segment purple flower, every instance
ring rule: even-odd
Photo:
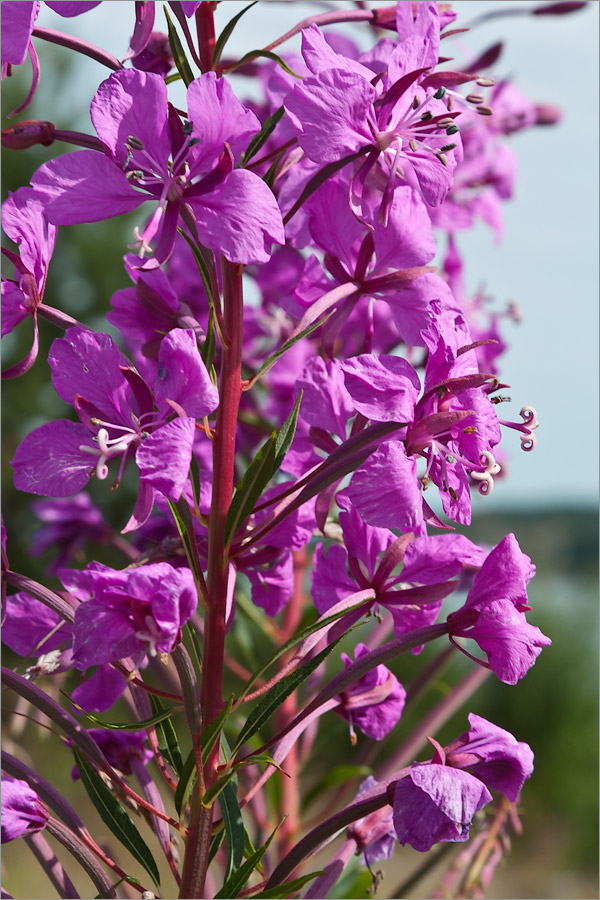
[[[422,533],[426,520],[439,525],[422,494],[431,480],[439,487],[444,513],[454,520],[468,525],[470,518],[469,478],[478,481],[480,493],[490,493],[493,487],[493,475],[500,471],[491,449],[500,440],[500,429],[494,408],[482,386],[492,378],[472,371],[465,373],[464,356],[446,343],[445,333],[438,331],[435,342],[427,329],[423,335],[430,352],[422,398],[416,401],[419,380],[413,368],[402,359],[385,355],[377,357],[362,355],[342,363],[346,386],[358,411],[374,421],[398,421],[401,440],[384,441],[354,474],[347,493],[366,521],[374,525]],[[417,475],[417,460],[421,456],[427,461],[423,475]],[[391,408],[386,400],[390,394],[398,398]],[[433,302],[432,306],[438,315],[442,310]]]
[[[367,736],[376,740],[382,740],[395,726],[400,719],[406,698],[406,691],[396,678],[385,665],[378,665],[341,694],[342,702],[335,710],[350,723],[350,732],[353,743],[357,742],[354,730],[355,725]],[[371,652],[364,644],[359,642],[354,651],[355,661]],[[342,658],[346,667],[352,664],[352,660],[344,653]]]
[[[6,620],[2,629],[2,641],[14,652],[22,656],[39,656],[54,651],[71,639],[71,627],[55,612],[40,601],[24,592],[19,592],[6,597]]]
[[[457,113],[450,113],[441,99],[445,91],[419,86],[420,77],[435,63],[433,42],[420,36],[410,37],[398,44],[390,56],[386,70],[373,86],[373,70],[332,51],[316,25],[303,31],[302,57],[313,74],[294,86],[286,98],[285,107],[299,133],[299,143],[309,158],[320,163],[330,163],[362,150],[368,154],[352,180],[350,196],[353,210],[362,218],[365,212],[362,205],[362,192],[368,176],[371,183],[383,187],[383,197],[379,215],[385,224],[391,198],[398,184],[408,183],[420,190],[428,204],[435,206],[443,200],[452,183],[452,173],[461,152],[459,130],[453,121]]]
[[[525,611],[529,609],[526,587],[536,571],[529,557],[521,551],[514,535],[510,533],[492,550],[475,577],[472,587],[462,608],[448,616],[449,635],[454,644],[453,638],[462,637],[474,640],[487,656],[489,666],[500,680],[508,684],[514,684],[527,673],[544,647],[551,645],[551,640],[537,628],[526,621]]]
[[[393,813],[391,808],[384,807],[351,824],[348,830],[348,837],[356,842],[357,851],[362,851],[364,862],[370,868],[373,864],[391,858],[397,840],[393,822]],[[355,799],[359,800],[362,794],[377,786],[377,780],[370,775],[361,784],[360,789]]]
[[[156,359],[163,337],[169,332],[177,328],[192,329],[198,338],[204,337],[204,327],[208,319],[208,301],[201,283],[194,286],[195,290],[186,292],[190,299],[190,304],[181,299],[178,292],[162,269],[147,271],[140,270],[135,266],[139,261],[134,255],[126,255],[125,268],[135,286],[118,290],[111,298],[111,310],[107,315],[107,321],[116,327],[131,341],[137,345],[141,344],[141,353],[146,358]]]
[[[150,250],[150,242],[157,241],[153,259],[144,267],[153,268],[163,263],[172,253],[182,204],[191,209],[204,244],[235,263],[256,263],[268,261],[272,242],[284,243],[282,217],[272,192],[261,178],[249,171],[234,168],[234,156],[239,154],[260,126],[255,116],[238,101],[227,81],[208,71],[189,85],[187,96],[189,122],[184,126],[169,103],[163,77],[133,69],[116,72],[101,84],[91,104],[91,116],[98,135],[106,147],[106,156],[90,149],[68,154],[42,165],[31,179],[35,189],[45,199],[47,217],[58,225],[97,221],[131,211],[151,198],[158,205],[143,233],[135,232],[142,259]]]
[[[352,213],[348,205],[348,184],[339,177],[325,183],[305,205],[309,231],[314,244],[325,252],[322,269],[313,256],[308,259],[292,299],[282,304],[291,315],[299,317],[311,306],[315,298],[343,284],[353,283],[356,289],[345,298],[335,300],[336,311],[320,332],[325,346],[329,351],[340,338],[340,330],[361,298],[368,298],[370,302],[362,305],[361,321],[364,345],[368,344],[373,331],[374,308],[373,299],[384,300],[391,311],[397,335],[413,346],[424,344],[420,334],[429,322],[428,304],[430,300],[448,296],[448,288],[441,279],[424,268],[435,255],[435,245],[426,207],[419,194],[409,189],[395,193],[390,206],[389,219],[386,227],[378,223],[368,229]],[[375,205],[373,191],[364,197],[364,207],[370,209]],[[330,277],[324,276],[323,267]]]
[[[483,718],[470,712],[468,717],[471,728],[444,748],[447,765],[467,771],[481,780],[487,787],[504,794],[511,803],[517,800],[524,783],[533,773],[533,753],[528,744],[516,740],[513,735]]]
[[[73,656],[75,664],[81,669],[131,656],[138,659],[141,654],[169,653],[181,639],[181,629],[196,609],[197,599],[192,573],[186,568],[175,569],[166,563],[157,563],[123,571],[116,571],[92,562],[83,572],[61,571],[61,578],[68,589],[82,600],[75,613],[73,628]]]
[[[131,760],[138,759],[142,765],[146,766],[153,757],[153,753],[145,745],[146,736],[144,732],[131,732],[122,730],[88,729],[88,733],[99,746],[110,765],[125,775],[132,775]],[[71,776],[74,781],[80,778],[77,765],[72,768]]]
[[[24,781],[2,775],[1,780],[1,842],[3,843],[43,830],[48,820],[49,814],[47,809],[33,789]]]
[[[426,852],[437,842],[460,842],[468,840],[470,824],[476,812],[492,800],[492,795],[480,780],[469,773],[434,763],[414,763],[410,773],[396,784],[393,803],[393,822],[399,842],[403,845],[408,844],[418,851]]]
[[[22,361],[1,374],[3,378],[15,377],[29,370],[36,360],[39,342],[37,319],[37,308],[42,303],[49,263],[53,252],[57,228],[48,222],[43,211],[43,204],[31,188],[24,187],[11,194],[2,206],[2,221],[4,232],[19,246],[19,255],[2,247],[2,252],[15,266],[15,280],[10,280],[2,276],[1,291],[2,313],[2,336],[9,333],[30,314],[33,318],[34,337],[31,349]]]
[[[54,386],[62,399],[74,406],[82,424],[61,420],[44,425],[29,434],[18,447],[12,463],[15,473],[15,486],[20,490],[48,496],[67,496],[84,488],[93,470],[101,481],[108,476],[108,461],[120,457],[119,482],[127,458],[134,455],[140,472],[140,491],[135,511],[125,530],[134,530],[150,516],[156,490],[175,502],[180,497],[188,475],[195,432],[195,418],[208,415],[218,404],[218,393],[211,381],[199,354],[193,332],[176,329],[164,337],[158,355],[158,373],[153,392],[122,356],[110,336],[75,327],[53,343],[49,358]],[[176,418],[171,418],[174,409],[181,414]]]

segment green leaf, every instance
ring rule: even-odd
[[[302,397],[301,391],[292,410],[279,430],[274,431],[263,445],[246,471],[235,493],[227,515],[225,530],[225,538],[227,545],[234,536],[241,525],[253,510],[264,489],[280,466],[292,442],[296,430],[299,407]]]
[[[156,884],[160,886],[160,876],[152,854],[150,850],[133,823],[119,802],[104,783],[94,768],[85,758],[76,747],[72,747],[82,783],[103,821],[120,842],[145,869],[150,875]]]
[[[183,768],[183,764],[180,747],[175,729],[170,719],[166,719],[155,725],[155,727],[159,748],[164,758],[169,762],[176,774],[180,776]],[[161,712],[163,708],[162,703],[156,695],[149,694],[150,703],[155,714]]]
[[[244,854],[246,833],[237,797],[237,788],[238,784],[236,775],[224,788],[221,795],[220,802],[228,843],[228,861],[224,878],[224,882],[241,866]]]
[[[342,783],[358,778],[365,778],[372,774],[373,770],[369,767],[364,765],[340,764],[329,771],[302,797],[302,807],[305,809],[327,789]]]
[[[203,730],[200,739],[202,760],[205,764],[209,755],[220,735],[227,719],[230,715],[234,700],[233,695],[228,699],[227,703],[217,718]]]
[[[273,713],[293,691],[295,691],[326,658],[345,635],[341,635],[324,649],[271,687],[270,691],[262,698],[260,702],[247,719],[239,735],[233,751],[233,754],[254,734],[268,721]]]
[[[264,890],[257,894],[251,896],[250,900],[258,900],[258,898],[266,900],[278,900],[278,898],[288,898],[292,894],[299,890],[310,881],[319,876],[324,874],[322,870],[304,875],[291,881]]]
[[[215,318],[215,314],[212,305],[209,312],[209,316],[205,341],[201,351],[201,356],[206,368],[209,372],[213,364],[216,351],[216,338],[214,322]]]
[[[277,155],[268,170],[263,176],[263,180],[267,185],[272,192],[273,190],[275,177],[277,172],[277,168],[285,153],[285,150],[282,150],[280,154]]]
[[[236,870],[232,875],[224,884],[220,891],[215,896],[215,900],[230,900],[230,898],[236,898],[252,873],[257,868],[277,831],[280,826],[278,824],[264,845],[256,850],[241,867]]]
[[[259,57],[267,58],[275,62],[287,73],[296,78],[301,79],[304,77],[293,71],[285,62],[281,57],[271,51],[264,49],[257,49],[247,53],[238,61],[232,66],[227,69],[228,73],[234,71],[245,63]]]
[[[275,444],[275,470],[279,469],[284,458],[292,443],[296,429],[299,409],[303,394],[301,390],[292,410],[286,420],[277,433]]]
[[[212,836],[209,848],[208,860],[210,866],[210,863],[218,851],[225,838],[225,832],[224,828],[222,828]]]
[[[194,77],[177,32],[170,17],[165,4],[163,7],[167,21],[169,42],[174,62],[179,74],[187,87],[194,79]]]
[[[160,722],[170,717],[177,710],[174,708],[166,710],[163,708],[161,712],[150,718],[142,721],[137,721],[125,723],[107,723],[88,713],[70,698],[68,699],[79,712],[98,727],[113,730],[121,730],[138,731],[143,730]]]
[[[282,105],[275,113],[265,120],[259,132],[251,140],[247,148],[242,155],[240,165],[245,166],[254,155],[260,150],[274,130],[276,126],[283,116],[285,111]]]
[[[189,753],[183,766],[174,797],[174,802],[178,814],[181,818],[182,811],[185,807],[191,794],[197,775],[196,762],[193,747]]]
[[[255,5],[259,0],[254,0],[230,20],[225,26],[216,41],[213,54],[213,69],[216,67],[221,57],[222,52],[237,23],[245,13]]]
[[[273,432],[260,449],[246,470],[239,485],[236,490],[227,514],[225,528],[225,541],[227,546],[241,525],[250,514],[274,472],[276,452],[276,432]]]

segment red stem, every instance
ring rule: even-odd
[[[209,604],[205,619],[202,676],[200,691],[203,728],[207,727],[219,714],[223,706],[223,684],[226,605],[229,569],[229,561],[225,551],[225,529],[226,519],[233,495],[236,430],[242,383],[241,372],[243,330],[243,317],[242,266],[223,259],[222,264],[225,335],[228,346],[223,346],[219,379],[219,394],[220,400],[213,443],[213,490],[209,524],[208,572],[207,580]],[[195,792],[190,811],[189,833],[180,896],[187,898],[203,898],[211,836],[212,808],[203,806]],[[207,788],[216,780],[219,752],[218,740],[205,763],[204,780]]]

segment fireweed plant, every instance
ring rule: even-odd
[[[75,147],[45,163],[2,204],[7,276],[2,278],[2,334],[29,321],[31,350],[2,376],[15,379],[38,363],[38,319],[47,319],[56,332],[48,358],[53,387],[65,404],[65,417],[42,425],[23,438],[11,461],[17,490],[38,496],[32,554],[55,550],[47,586],[9,567],[11,522],[3,534],[3,641],[23,662],[3,671],[5,694],[55,732],[53,765],[73,768],[73,799],[33,769],[28,753],[2,755],[2,842],[24,837],[61,897],[79,896],[49,840],[56,839],[90,878],[89,896],[326,897],[356,856],[377,889],[379,862],[390,857],[397,842],[425,853],[443,842],[469,842],[445,882],[445,896],[481,896],[515,829],[520,790],[534,769],[530,746],[472,711],[461,734],[444,747],[434,736],[489,674],[515,686],[550,641],[528,618],[527,586],[536,570],[511,533],[492,548],[456,533],[455,524],[470,525],[472,492],[488,495],[503,472],[502,438],[515,432],[526,452],[535,449],[536,411],[524,405],[517,422],[501,418],[502,319],[515,313],[490,310],[484,297],[465,294],[460,234],[481,218],[500,238],[503,201],[512,196],[516,159],[505,138],[516,131],[554,123],[560,113],[524,97],[513,83],[493,79],[502,44],[465,56],[469,36],[449,3],[405,2],[383,6],[332,3],[266,46],[234,59],[226,54],[230,33],[269,9],[251,3],[217,34],[214,2],[168,2],[168,36],[155,30],[154,2],[130,2],[129,49],[123,60],[63,30],[38,27],[39,2],[2,2],[2,75],[31,60],[32,86],[12,116],[27,108],[41,76],[35,44],[46,40],[98,62],[100,82],[90,104],[93,134],[61,130],[60,123],[16,119],[3,133],[3,144],[17,152],[37,144]],[[57,229],[134,212],[138,223],[123,250],[123,287],[107,300],[106,320],[120,333],[119,342],[44,302]],[[402,720],[458,651],[469,658],[467,674],[409,730]],[[139,486],[126,521],[108,523],[85,491],[91,478],[115,491],[126,473]],[[76,808],[86,790],[107,828],[94,837]],[[114,569],[81,553],[111,541],[123,563]],[[537,16],[567,14],[585,4],[562,2],[517,9]],[[237,96],[228,78],[232,72],[254,80],[253,102]],[[99,3],[46,3],[67,20]],[[351,22],[363,29],[362,49],[332,25]],[[387,667],[405,653],[406,686]],[[288,55],[286,42],[301,34],[301,55]],[[169,95],[175,81],[188,89],[176,103]],[[420,652],[431,642],[439,649],[420,664]]]

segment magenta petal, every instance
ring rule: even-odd
[[[127,686],[127,682],[121,673],[109,665],[103,664],[98,667],[97,671],[74,689],[71,694],[71,699],[86,712],[104,712],[112,707],[115,702],[121,697]]]
[[[503,598],[514,604],[527,604],[527,585],[535,573],[535,568],[526,554],[522,552],[514,534],[510,533],[490,553],[481,569],[477,574],[465,605],[465,609],[480,608],[490,599]]]
[[[8,196],[2,207],[2,226],[7,235],[18,245],[20,258],[25,267],[35,278],[39,293],[42,293],[47,269],[54,248],[57,228],[49,223],[44,213],[44,205],[42,199],[31,188],[23,187]]]
[[[245,571],[251,585],[251,595],[253,603],[264,609],[267,615],[275,616],[282,610],[292,596],[293,588],[293,562],[291,553],[284,553],[283,557],[270,566],[253,569]]]
[[[482,782],[465,772],[437,764],[415,764],[408,775],[397,783],[394,796],[394,825],[399,841],[402,845],[408,844],[418,851],[425,852],[439,841],[466,841],[469,836],[469,826],[476,812],[492,800],[492,796]]]
[[[486,552],[464,536],[456,534],[418,537],[407,547],[404,558],[404,564],[401,575],[403,581],[421,584],[435,584],[448,579],[459,573],[464,565],[477,567],[481,566],[486,556]]]
[[[93,598],[80,604],[76,611],[73,627],[74,642],[73,647],[73,657],[78,667],[85,668],[139,654],[141,643],[135,633],[135,627],[127,611],[128,607],[124,603],[122,607]]]
[[[530,777],[533,771],[534,754],[528,744],[517,741],[512,734],[480,716],[470,713],[468,717],[470,728],[468,733],[462,735],[447,748],[447,764],[467,770],[482,781],[487,787],[502,793],[513,803],[517,800],[526,779]]]
[[[132,211],[149,198],[147,194],[136,191],[131,187],[124,174],[108,157],[92,150],[82,150],[66,154],[43,164],[34,174],[31,181],[35,191],[42,199],[47,217],[52,223],[67,225],[94,222]]]
[[[153,619],[158,629],[156,648],[159,652],[170,652],[177,641],[180,629],[190,618],[197,606],[197,600],[192,573],[188,568],[176,569],[166,563],[158,563],[139,567],[131,571],[128,579],[127,590],[131,597],[143,603],[150,601]]]
[[[300,84],[296,84],[285,100],[285,108],[299,133],[298,140],[300,145],[310,159],[320,163],[331,163],[357,151],[362,147],[373,144],[374,138],[368,127],[367,118],[374,102],[377,98],[377,93],[368,80],[357,74],[337,69],[330,69],[322,72],[316,77],[307,78]]]
[[[22,656],[34,655],[38,656],[56,649],[71,637],[71,628],[59,615],[43,603],[24,592],[20,592],[6,597],[6,619],[2,629],[2,640],[11,650]],[[46,637],[52,633],[51,637]]]
[[[355,592],[356,584],[350,577],[347,570],[347,553],[342,546],[335,544],[325,552],[322,544],[319,544],[315,551],[312,573],[312,596],[316,607],[319,613],[323,614],[341,600]]]
[[[105,143],[119,167],[123,167],[128,157],[127,143],[130,136],[136,138],[144,144],[145,152],[155,160],[157,174],[167,175],[167,161],[172,147],[167,124],[168,100],[164,79],[159,75],[134,69],[126,69],[114,73],[100,85],[92,101],[90,110],[92,121],[100,139]],[[134,168],[138,157],[143,170],[148,169],[149,161],[140,151],[134,148],[132,162]]]
[[[40,9],[40,2],[25,2],[13,0],[5,1],[2,6],[1,47],[1,54],[2,62],[14,65],[20,65],[25,62],[29,43],[34,24]]]
[[[343,372],[346,388],[352,397],[355,408],[367,418],[376,421],[410,423],[414,417],[414,408],[420,388],[419,378],[411,365],[405,360],[399,357],[383,355],[364,354],[344,361],[340,364]]]
[[[195,421],[191,418],[177,418],[158,429],[141,443],[136,452],[136,461],[140,471],[140,477],[145,483],[166,496],[170,500],[175,501],[180,498],[189,473],[195,429]]]
[[[513,685],[527,673],[545,646],[549,646],[552,642],[540,629],[528,623],[524,613],[520,612],[507,600],[496,600],[487,604],[481,611],[475,625],[463,634],[476,641],[487,656],[491,669],[502,682]]]
[[[60,2],[51,2],[47,0],[46,5],[63,17],[74,17],[82,14],[100,5],[101,0],[95,0],[95,2],[84,2],[84,0],[79,0],[79,2],[65,2],[65,0],[60,0]]]
[[[2,337],[10,333],[26,318],[31,314],[32,310],[23,305],[25,297],[22,290],[13,282],[2,277],[1,285],[1,331]]]
[[[365,521],[370,524],[382,527],[397,528],[405,532],[418,530],[423,520],[422,509],[422,497],[417,478],[416,461],[406,456],[403,444],[397,441],[383,442],[379,447],[354,474],[346,491],[347,495]]]
[[[91,446],[89,433],[83,425],[66,420],[60,420],[43,425],[27,435],[18,447],[11,463],[14,469],[14,486],[19,490],[44,496],[63,497],[76,493],[87,484],[91,472],[94,467],[95,457],[79,450],[80,445]]]
[[[42,830],[45,826],[48,819],[48,811],[34,790],[24,781],[2,775],[1,784],[1,842],[4,843]]]
[[[225,143],[229,144],[235,158],[245,149],[250,139],[260,128],[260,123],[255,114],[241,104],[235,95],[228,81],[224,77],[218,78],[214,72],[206,72],[189,85],[187,93],[188,115],[193,126],[192,137],[199,140],[190,153],[192,172],[209,171],[215,166],[222,152]]]
[[[238,169],[231,173],[210,193],[189,200],[196,216],[196,223],[202,242],[213,250],[221,252],[229,261],[245,264],[268,262],[271,255],[272,242],[284,244],[285,236],[280,211],[275,197],[263,180],[251,172]]]
[[[121,531],[122,534],[128,533],[141,527],[147,520],[151,514],[154,503],[155,492],[153,487],[140,478],[138,498],[133,513],[125,526]]]
[[[122,361],[122,356],[112,338],[106,334],[93,332],[82,327],[68,329],[64,338],[55,339],[51,347],[48,359],[52,372],[53,386],[61,398],[72,406],[76,395],[80,395],[114,422],[131,427],[130,406],[127,402],[127,383],[119,368]]]
[[[162,340],[158,356],[158,374],[154,389],[155,398],[159,403],[169,399],[181,405],[190,416],[201,418],[208,415],[217,408],[219,401],[218,390],[212,382],[200,355],[193,330],[173,329]]]

